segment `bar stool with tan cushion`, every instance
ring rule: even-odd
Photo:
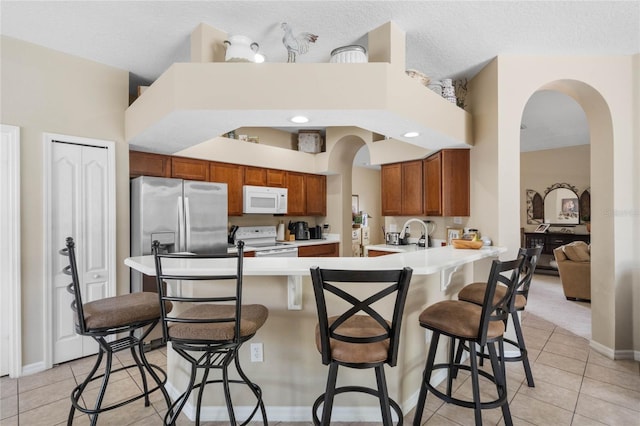
[[[509,312],[513,322],[517,341],[505,338],[503,340],[507,343],[516,347],[519,351],[519,355],[505,356],[505,361],[510,362],[517,362],[522,361],[529,388],[535,386],[521,325],[519,320],[518,311],[524,311],[527,301],[529,291],[535,269],[542,250],[542,246],[538,246],[533,248],[520,248],[519,255],[525,256],[525,260],[516,291],[510,305]],[[484,302],[484,298],[487,284],[483,282],[468,284],[458,294],[458,299],[480,305]],[[501,298],[509,290],[503,285],[499,284],[496,289],[494,298]]]
[[[100,413],[118,408],[143,398],[145,406],[150,406],[149,395],[159,389],[162,393],[168,408],[171,404],[164,386],[166,375],[161,368],[148,362],[145,356],[143,341],[160,319],[160,306],[157,294],[145,292],[128,294],[100,299],[88,303],[83,302],[77,264],[74,239],[68,236],[65,247],[59,253],[69,258],[69,265],[63,269],[63,273],[71,276],[72,280],[67,289],[73,296],[71,307],[74,312],[76,334],[93,338],[98,343],[99,351],[95,364],[83,382],[76,386],[71,393],[71,406],[67,425],[73,424],[75,409],[89,415],[91,425],[96,425]],[[130,398],[107,405],[102,405],[111,374],[136,367],[141,375],[143,391]],[[130,349],[134,363],[117,369],[112,369],[113,353]],[[90,383],[101,379],[101,386],[92,408],[88,408],[88,396],[83,393]],[[104,374],[96,374],[105,354],[106,362]],[[146,372],[150,375],[156,385],[150,389],[147,383]],[[171,302],[165,302],[165,310],[169,311],[173,308]]]
[[[321,269],[317,267],[311,269],[311,273],[319,321],[316,327],[316,345],[322,356],[322,363],[330,367],[325,391],[314,403],[312,412],[314,424],[330,425],[334,396],[346,392],[359,392],[375,396],[379,399],[383,426],[392,425],[391,409],[395,410],[401,425],[403,416],[399,405],[389,397],[383,365],[396,366],[403,312],[412,273],[412,269],[407,267],[399,270],[341,270]],[[339,366],[357,369],[375,369],[377,389],[360,386],[344,386],[336,388],[337,375]],[[385,319],[373,304],[382,300],[388,300],[393,308],[391,320]],[[317,409],[323,404],[322,420],[318,420]],[[382,303],[379,307],[389,306],[389,303]],[[351,293],[346,289],[352,289]]]
[[[231,395],[230,384],[238,384],[251,392],[255,398],[255,406],[242,424],[248,424],[260,410],[264,426],[269,425],[260,387],[249,379],[241,367],[239,355],[240,347],[254,336],[265,323],[269,312],[265,306],[258,304],[243,305],[242,297],[244,242],[238,241],[236,253],[204,254],[159,254],[159,241],[154,241],[152,245],[154,251],[158,292],[162,301],[172,301],[178,308],[174,314],[162,309],[163,339],[170,343],[172,349],[191,364],[190,378],[186,389],[174,402],[164,419],[166,425],[174,424],[193,390],[198,389],[196,408],[196,425],[200,424],[202,400],[205,386],[214,382],[222,385],[228,417],[228,424],[238,425]],[[186,261],[197,265],[192,274],[171,274],[172,265],[182,265]],[[180,280],[182,291],[172,294],[164,280]],[[229,378],[229,366],[233,363],[240,379]],[[219,370],[221,377],[208,380],[211,370]],[[200,383],[195,383],[198,370],[203,371]],[[215,270],[214,273],[198,271],[196,269]]]
[[[509,304],[517,283],[524,256],[520,256],[515,260],[503,262],[494,259],[486,288],[484,303],[480,305],[458,300],[447,300],[436,303],[426,308],[419,316],[419,322],[421,326],[433,332],[424,372],[413,425],[420,426],[428,390],[445,402],[474,409],[475,425],[482,425],[481,409],[501,407],[505,424],[512,425],[508,403],[503,353],[503,336],[506,320],[509,314]],[[473,400],[464,400],[452,396],[452,381],[460,368],[471,372]],[[496,384],[497,398],[491,401],[481,401],[478,376],[483,376]],[[476,345],[487,346],[493,374],[478,368]],[[441,335],[450,337],[448,356],[448,362],[435,364],[435,356]],[[447,369],[447,380],[446,391],[442,392],[430,383],[434,370]],[[466,346],[470,353],[470,366],[454,361],[455,344]],[[494,298],[496,287],[499,281],[509,289],[499,300]]]

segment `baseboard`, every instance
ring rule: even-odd
[[[373,406],[335,406],[332,411],[332,422],[379,422],[381,418],[379,405]],[[265,406],[269,422],[312,422],[312,406]],[[201,421],[229,421],[226,406],[202,406],[201,411]],[[419,394],[419,388],[406,400],[400,404],[404,416],[417,405]],[[246,419],[253,410],[254,406],[234,406],[235,412],[238,419]],[[195,407],[191,402],[187,402],[182,411],[189,420],[194,421],[196,412]],[[447,375],[446,371],[442,370],[432,376],[431,383],[436,386],[446,379]],[[182,394],[168,382],[165,387],[173,401]],[[393,422],[398,422],[396,413],[392,411]],[[263,418],[258,412],[254,420],[259,421]],[[468,353],[463,356],[468,357]]]
[[[595,341],[591,340],[590,343],[590,347],[600,354],[605,356],[610,359],[619,360],[631,360],[640,361],[640,351],[635,351],[631,349],[625,350],[614,350]]]
[[[31,364],[22,367],[21,374],[21,376],[25,376],[45,371],[47,368],[45,367],[45,363],[43,361]]]

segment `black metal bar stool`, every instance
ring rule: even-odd
[[[149,394],[157,390],[161,390],[168,407],[172,404],[164,387],[166,380],[166,373],[159,367],[148,362],[143,349],[143,341],[160,319],[160,307],[157,294],[147,292],[127,294],[83,303],[75,251],[75,243],[70,236],[66,240],[66,246],[59,253],[69,257],[69,265],[63,269],[63,273],[71,276],[72,281],[66,288],[73,296],[71,307],[75,314],[75,325],[76,333],[93,338],[100,345],[96,362],[84,381],[74,388],[71,394],[71,407],[67,424],[73,424],[75,410],[88,414],[91,420],[91,425],[96,425],[100,413],[118,408],[143,398],[145,406],[150,406]],[[144,391],[132,398],[103,407],[103,400],[111,374],[130,368],[136,368],[140,371]],[[102,379],[101,386],[93,408],[87,408],[83,394],[89,382]],[[113,370],[112,366],[113,354],[126,349],[130,350],[135,363]],[[106,365],[104,374],[96,375],[98,369],[106,353]],[[149,374],[157,385],[149,390],[145,371]],[[164,310],[172,310],[171,302],[166,302]],[[109,339],[121,333],[127,333],[125,337]],[[142,329],[139,338],[134,334]]]
[[[411,267],[398,270],[372,270],[366,271],[321,269],[316,267],[311,269],[311,273],[317,308],[319,322],[316,328],[316,345],[322,356],[322,363],[330,366],[325,393],[319,396],[313,406],[313,424],[330,425],[334,396],[346,392],[360,392],[375,396],[379,399],[383,425],[388,426],[392,424],[391,409],[395,411],[399,419],[399,425],[403,424],[403,416],[399,405],[389,397],[383,365],[396,366],[403,312],[412,273]],[[377,389],[360,386],[344,386],[336,388],[338,366],[360,369],[375,368]],[[392,321],[388,321],[373,307],[375,303],[388,297],[394,298]],[[348,283],[359,283],[358,289],[366,290],[367,295],[363,301],[345,291],[343,286]],[[340,302],[347,302],[347,307],[343,309],[339,308],[335,298],[328,297],[330,294],[336,296]],[[317,410],[324,402],[322,420],[318,419]],[[328,308],[334,312],[328,315]]]
[[[533,248],[520,248],[519,255],[525,256],[524,262],[518,285],[509,305],[509,312],[513,322],[517,341],[505,338],[503,338],[503,341],[516,347],[519,351],[519,355],[505,356],[503,361],[510,362],[522,362],[529,387],[535,386],[521,325],[519,320],[518,311],[524,311],[527,301],[529,290],[535,269],[542,250],[542,246],[538,246]],[[484,302],[487,284],[482,282],[467,284],[458,294],[458,299],[480,305]],[[498,299],[504,296],[508,289],[501,284],[496,287],[494,298]],[[461,345],[458,349],[457,362],[461,359],[463,348]],[[480,363],[486,356],[483,349],[480,355],[482,358]]]
[[[198,389],[196,412],[196,425],[200,424],[201,405],[205,386],[212,383],[222,383],[230,424],[237,425],[230,391],[230,384],[242,384],[248,387],[257,400],[252,412],[242,425],[249,423],[260,408],[264,425],[268,424],[261,388],[250,380],[242,370],[238,354],[242,344],[251,339],[267,320],[268,310],[265,306],[258,304],[242,305],[243,241],[238,241],[236,253],[199,255],[183,254],[159,254],[159,242],[153,241],[158,292],[162,301],[185,304],[186,309],[174,315],[162,308],[163,339],[171,344],[172,349],[191,364],[190,380],[184,393],[177,398],[164,419],[165,424],[173,426],[193,389]],[[234,264],[228,264],[236,272],[224,274],[172,274],[168,272],[173,264],[186,260],[205,261],[211,259],[232,260]],[[213,288],[221,292],[216,296],[198,296],[199,291],[193,288],[193,295],[176,294],[170,295],[163,280],[178,280],[195,284],[199,281],[214,281],[207,284],[209,290]],[[233,363],[240,379],[229,379],[228,368]],[[210,369],[220,370],[222,378],[218,379],[208,380]],[[196,385],[196,375],[198,370],[203,370],[202,380]]]
[[[494,259],[486,287],[484,303],[480,305],[458,300],[447,300],[436,303],[426,308],[419,316],[419,322],[421,326],[433,332],[423,377],[414,419],[414,426],[420,426],[428,390],[445,402],[474,409],[475,425],[482,425],[481,409],[501,407],[505,424],[512,425],[508,403],[504,363],[501,358],[504,352],[503,343],[503,334],[505,330],[505,322],[509,314],[509,302],[515,290],[521,268],[524,261],[524,256],[520,256],[515,260],[503,262]],[[460,368],[471,372],[473,401],[463,400],[452,396],[452,381]],[[491,401],[480,401],[479,376],[485,377],[496,384],[497,398]],[[442,334],[451,338],[448,356],[448,362],[435,364],[436,351]],[[478,368],[476,349],[476,345],[487,346],[493,374]],[[433,370],[448,369],[446,392],[442,392],[430,383]],[[465,345],[470,353],[470,366],[454,361],[455,344]],[[493,297],[499,281],[509,289],[498,301]]]

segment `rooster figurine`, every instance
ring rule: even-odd
[[[319,36],[307,32],[303,32],[297,35],[293,35],[291,27],[286,23],[282,23],[280,28],[285,32],[282,41],[288,52],[288,62],[291,63],[295,62],[296,58],[296,54],[304,54],[308,52],[311,43],[315,43],[318,37]]]

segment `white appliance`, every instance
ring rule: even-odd
[[[254,250],[256,257],[298,257],[298,250],[297,246],[287,243],[276,242],[277,232],[275,226],[247,226],[245,227],[238,227],[234,235],[234,245],[239,239],[245,242],[245,251]]]
[[[283,188],[243,185],[243,213],[256,214],[287,214],[287,199],[288,189]]]
[[[161,252],[170,253],[187,251],[198,254],[215,253],[227,253],[227,185],[223,183],[192,181],[177,179],[142,176],[131,180],[131,256],[139,256],[152,254],[152,241],[159,240]],[[155,278],[144,276],[139,272],[131,270],[131,292],[156,291]]]

